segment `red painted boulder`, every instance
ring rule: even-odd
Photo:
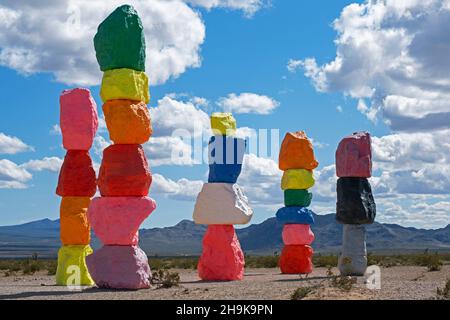
[[[286,224],[283,228],[282,235],[283,243],[286,245],[310,245],[314,240],[314,234],[311,229],[310,225],[298,224]]]
[[[203,251],[198,264],[198,272],[200,279],[208,281],[225,281],[242,280],[244,273],[244,268],[245,264],[243,252],[233,226],[231,225],[209,225],[203,240]]]
[[[63,140],[63,145],[66,150],[88,150],[91,148],[98,126],[98,121],[97,106],[88,89],[77,88],[70,90],[64,90],[60,97],[60,124]]]
[[[312,273],[313,266],[312,261],[313,250],[310,246],[304,245],[288,245],[283,248],[282,253],[280,257],[279,264],[282,274],[307,274]]]
[[[368,178],[372,176],[372,171],[371,137],[369,133],[365,132],[358,132],[346,137],[340,142],[336,152],[336,171],[338,177],[353,177]]]
[[[146,197],[97,197],[92,200],[88,210],[88,219],[96,235],[104,245],[138,245],[138,231],[141,224],[153,211],[156,207],[156,203],[153,199]]]
[[[78,150],[69,150],[66,154],[62,167],[61,167],[56,194],[62,197],[70,196],[73,197],[92,197],[96,192],[96,174],[88,151]]]
[[[147,161],[143,148],[139,145],[111,145],[104,150],[102,163],[100,168],[98,184],[101,195],[105,197],[125,196],[134,197],[138,197],[147,196],[152,180]]]
[[[150,284],[151,272],[146,254],[137,246],[104,246],[86,258],[86,263],[90,274],[96,285],[101,288],[120,289],[126,289],[133,290],[149,288]]]

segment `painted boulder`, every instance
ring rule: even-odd
[[[301,169],[312,170],[318,167],[318,163],[314,155],[313,147],[311,142],[303,131],[299,132],[293,133],[287,133],[283,141],[280,149],[279,160],[279,169],[285,171],[291,169]]]
[[[237,184],[217,183],[206,183],[198,195],[194,210],[193,217],[194,222],[198,224],[217,225],[223,225],[246,224],[250,221],[253,215],[253,211],[249,206],[247,197],[244,194],[242,190]]]
[[[151,272],[146,254],[137,246],[104,246],[86,258],[87,265],[90,273],[96,285],[101,288],[137,290],[151,287],[150,286]]]
[[[284,224],[282,234],[283,243],[286,245],[310,245],[314,240],[314,234],[311,229],[310,225],[298,224]]]
[[[313,250],[310,246],[304,245],[288,245],[283,248],[279,261],[279,265],[280,269],[283,274],[308,274],[312,273],[313,267],[312,258],[313,254]]]
[[[62,197],[70,196],[83,197],[92,197],[96,192],[97,185],[96,184],[96,174],[88,151],[78,150],[69,150],[66,154],[63,164],[60,171],[56,194]]]
[[[296,189],[308,189],[314,186],[315,182],[312,171],[303,169],[289,169],[284,172],[281,183],[281,190]]]
[[[63,197],[60,206],[60,237],[63,245],[88,245],[90,242],[90,227],[87,216],[87,212],[90,202],[90,197]]]
[[[306,207],[310,206],[313,197],[312,193],[307,190],[297,189],[286,189],[288,190],[284,190],[284,203],[286,207]]]
[[[103,76],[100,92],[101,97],[103,102],[114,100],[130,100],[141,101],[148,105],[150,98],[148,79],[144,72],[137,71],[130,69],[122,68],[120,69],[115,69],[106,71]]]
[[[104,245],[138,245],[138,230],[143,221],[153,212],[156,207],[156,203],[153,199],[146,197],[98,197],[93,199],[89,207],[88,216],[89,220],[96,235]]]
[[[211,128],[213,132],[214,135],[227,135],[231,136],[235,134],[236,130],[236,121],[231,113],[213,113],[211,117]]]
[[[94,44],[97,60],[102,71],[123,68],[127,68],[145,72],[146,49],[144,33],[141,21],[137,13],[133,7],[129,5],[124,5],[119,7],[106,18],[99,26],[96,34],[94,38]]]
[[[64,90],[60,97],[60,124],[63,141],[63,147],[67,150],[89,150],[91,147],[98,128],[98,117],[96,104],[88,89],[78,88],[70,90]]]
[[[367,256],[363,255],[350,255],[343,253],[339,256],[338,264],[338,268],[342,276],[362,276],[365,274],[367,267]]]
[[[229,281],[240,280],[243,278],[245,261],[243,252],[233,226],[231,225],[210,225],[208,228],[203,240],[203,251],[198,264],[198,272],[200,279],[208,281]]]
[[[310,225],[314,224],[314,217],[312,211],[304,207],[283,207],[278,210],[276,214],[276,218],[278,223],[283,225],[288,224],[306,224]]]
[[[349,177],[345,178],[339,178],[337,182],[337,196],[336,219],[339,222],[345,224],[371,224],[374,222],[376,215],[376,207],[369,181],[365,178],[356,178]]]
[[[130,197],[140,197],[147,196],[152,180],[147,161],[143,148],[139,145],[111,145],[104,150],[102,162],[99,173],[98,184],[100,192],[103,197],[127,196]]]
[[[342,251],[345,255],[352,256],[367,256],[366,241],[366,230],[364,225],[347,225],[346,223],[343,227],[343,242]]]
[[[246,147],[246,142],[244,139],[227,136],[213,136],[209,143],[209,172],[208,183],[236,183],[237,180],[241,172],[244,155]]]
[[[129,100],[113,100],[105,102],[102,107],[110,138],[115,144],[143,144],[148,141],[152,133],[152,129],[149,111],[146,104],[142,102]]]
[[[91,286],[95,284],[91,277],[88,270],[85,259],[93,253],[92,248],[88,245],[70,245],[66,246],[62,246],[58,252],[58,264],[56,274],[56,284],[62,286]]]
[[[354,177],[369,178],[372,174],[372,163],[371,140],[370,134],[366,132],[359,132],[347,137],[346,137],[340,142],[336,152],[336,172],[338,177]]]

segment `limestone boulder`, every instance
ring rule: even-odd
[[[98,116],[96,103],[88,89],[80,88],[76,88],[71,90],[64,90],[60,97],[60,125],[63,141],[63,147],[67,150],[89,150],[91,147],[98,128]]]
[[[291,169],[301,169],[312,170],[316,168],[319,164],[315,158],[313,147],[311,142],[303,131],[293,133],[287,133],[283,141],[280,149],[279,160],[279,169],[285,171]]]
[[[91,247],[88,245],[69,245],[67,246],[62,246],[58,252],[58,264],[56,274],[56,284],[60,286],[91,286],[95,284],[89,273],[86,263],[86,258],[93,252]]]
[[[212,130],[214,135],[227,135],[231,136],[235,134],[236,130],[236,121],[232,114],[230,113],[213,113],[211,117],[211,128]]]
[[[314,213],[310,210],[304,207],[283,207],[277,211],[276,216],[277,222],[284,225],[287,224],[305,224],[310,225],[314,224]]]
[[[141,101],[148,105],[150,98],[148,79],[146,73],[125,68],[115,69],[106,71],[103,76],[100,92],[100,95],[104,103],[111,100],[130,100]]]
[[[90,242],[90,225],[87,216],[87,212],[90,202],[90,197],[63,197],[60,206],[60,237],[63,245],[88,245]]]
[[[312,258],[313,254],[313,250],[310,246],[304,245],[288,245],[283,248],[279,261],[279,265],[280,269],[283,274],[308,274],[312,273],[313,267]]]
[[[253,211],[249,205],[248,200],[243,191],[237,184],[219,183],[205,183],[197,198],[194,210],[193,217],[194,222],[198,224],[215,225],[223,225],[246,224],[250,221],[253,215]]]
[[[295,189],[300,190],[304,189],[308,189],[314,186],[315,182],[312,170],[298,169],[289,169],[284,172],[281,183],[281,190]]]
[[[283,243],[286,245],[309,245],[313,242],[315,237],[309,225],[299,224],[285,224],[283,228],[282,235]]]
[[[336,152],[336,172],[338,177],[354,177],[369,178],[372,174],[372,162],[371,139],[370,134],[366,132],[357,132],[345,138],[340,142]]]

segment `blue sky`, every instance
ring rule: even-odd
[[[444,25],[447,12],[442,13],[442,0],[425,5],[415,3],[399,5],[391,1],[370,3],[351,1],[272,1],[244,0],[240,2],[199,0],[151,1],[131,1],[142,17],[148,45],[147,72],[152,81],[150,106],[157,143],[146,148],[155,178],[149,195],[158,201],[158,208],[144,223],[143,227],[166,226],[191,218],[196,192],[206,178],[207,165],[170,164],[160,157],[172,140],[165,132],[171,128],[171,111],[191,116],[200,124],[205,114],[224,109],[220,101],[234,100],[237,105],[234,114],[239,126],[256,129],[279,129],[282,138],[287,131],[305,130],[314,141],[316,156],[320,164],[316,174],[317,183],[314,189],[313,209],[319,214],[333,213],[335,199],[334,152],[340,139],[354,131],[367,130],[374,136],[374,176],[371,180],[378,206],[378,221],[427,228],[445,227],[450,222],[450,151],[447,125],[432,120],[435,114],[446,116],[450,110],[443,102],[450,93],[446,87],[437,89],[432,86],[450,80],[431,63],[437,59],[421,48],[430,40],[445,42],[445,35],[438,34],[423,17],[428,15]],[[101,12],[81,0],[74,9],[60,0],[48,13],[63,24],[73,12],[79,16],[82,29],[71,29],[43,37],[44,32],[52,27],[49,22],[33,20],[25,14],[44,10],[35,5],[25,6],[25,1],[7,2],[0,6],[0,11],[6,18],[0,24],[0,81],[2,85],[0,136],[0,225],[15,224],[43,218],[58,219],[60,199],[55,195],[59,166],[65,153],[61,146],[61,135],[53,129],[59,120],[59,95],[63,89],[88,85],[102,114],[98,85],[101,80],[93,51],[92,36],[96,26],[119,3],[101,4]],[[255,211],[253,224],[273,216],[283,199],[279,184],[281,176],[274,161],[254,155],[247,157],[240,183],[244,188]],[[101,148],[108,143],[108,133],[102,128],[91,152],[94,162],[100,163]],[[251,95],[248,107],[238,98],[247,93]],[[260,115],[265,103],[272,103],[269,113]],[[35,23],[33,31],[26,38],[27,23]],[[160,30],[152,25],[154,20],[159,23]],[[450,68],[446,59],[440,66]],[[422,36],[428,32],[435,38]],[[411,13],[409,25],[406,12]],[[422,83],[412,82],[419,77]],[[165,53],[171,47],[172,55]]]

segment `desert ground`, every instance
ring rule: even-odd
[[[299,287],[307,287],[311,290],[303,299],[348,299],[406,299],[410,300],[423,299],[435,299],[437,288],[444,286],[446,281],[450,276],[450,265],[444,265],[440,271],[429,272],[426,267],[400,266],[385,268],[381,268],[381,289],[377,290],[368,289],[365,283],[367,278],[361,277],[352,278],[354,283],[350,290],[346,290],[332,281],[332,277],[326,268],[318,268],[307,278],[296,275],[281,275],[278,269],[247,269],[244,280],[235,282],[202,282],[198,278],[195,270],[170,270],[180,274],[181,281],[178,286],[167,288],[154,288],[137,291],[128,291],[106,290],[95,288],[85,288],[80,291],[71,291],[64,287],[54,286],[54,276],[50,276],[42,272],[31,275],[0,276],[0,299],[84,299],[88,300],[139,299],[162,299],[166,300],[211,299],[244,300],[253,299],[288,300]],[[337,274],[337,270],[333,269],[332,273]]]

